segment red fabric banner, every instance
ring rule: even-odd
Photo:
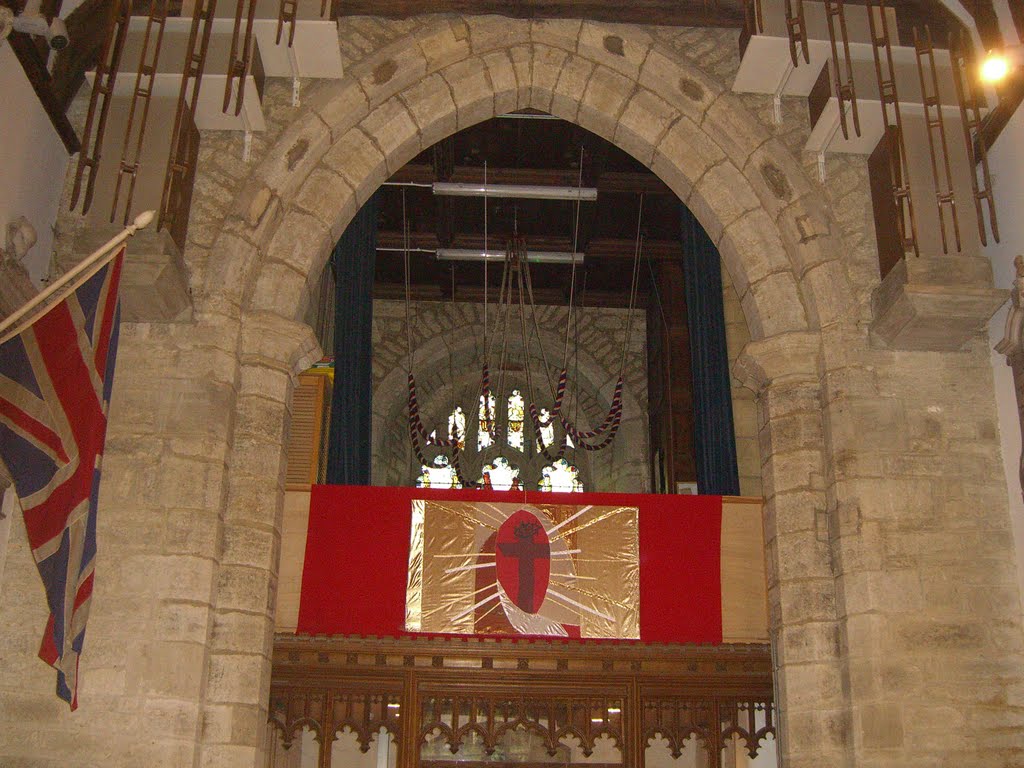
[[[397,487],[313,486],[297,630],[301,634],[404,636],[405,632],[413,501],[509,503],[636,508],[639,531],[639,639],[645,642],[692,643],[721,643],[722,637],[721,578],[720,568],[722,499],[717,496],[605,494],[575,494],[434,490]]]

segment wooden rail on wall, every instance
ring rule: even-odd
[[[677,757],[691,735],[706,749],[708,766],[721,768],[724,745],[736,735],[744,751],[753,758],[775,727],[770,654],[765,645],[702,647],[698,646],[618,645],[556,642],[474,641],[439,639],[301,638],[277,636],[274,648],[269,720],[287,746],[305,726],[313,730],[320,745],[319,767],[330,768],[334,736],[346,727],[352,730],[364,752],[382,727],[396,738],[399,768],[441,764],[421,758],[421,746],[430,734],[439,732],[453,756],[472,730],[486,750],[494,748],[508,730],[525,730],[541,736],[550,755],[564,735],[576,736],[585,755],[603,734],[615,739],[624,766],[642,766],[647,741],[658,736],[667,740],[670,752]]]

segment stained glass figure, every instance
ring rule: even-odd
[[[554,444],[554,425],[549,410],[545,408],[541,408],[538,416],[538,420],[540,424],[540,431],[541,437],[537,445],[537,452],[540,453],[543,448],[548,448]]]
[[[478,419],[477,450],[480,451],[494,443],[493,437],[495,416],[495,399],[493,395],[489,393],[487,397],[488,401],[485,406],[483,393],[479,398]]]
[[[448,436],[450,440],[456,440],[458,448],[462,451],[465,447],[466,427],[466,418],[461,406],[457,406],[448,417]]]
[[[519,478],[519,469],[511,464],[505,457],[500,456],[495,458],[493,462],[483,467],[481,482],[485,489],[502,491],[513,490],[522,490],[522,484]]]
[[[522,452],[525,446],[524,433],[525,405],[524,400],[519,390],[514,389],[508,399],[508,430],[507,441],[509,446]]]
[[[583,482],[579,479],[579,469],[562,457],[549,465],[542,468],[542,477],[538,484],[539,491],[566,493],[571,492],[584,492]]]

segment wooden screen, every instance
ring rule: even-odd
[[[364,753],[382,728],[396,739],[398,767],[477,768],[542,762],[568,764],[566,742],[584,756],[591,756],[600,740],[613,740],[620,756],[615,765],[643,767],[648,743],[667,741],[669,755],[678,758],[688,740],[699,743],[700,765],[721,768],[727,744],[753,759],[775,732],[770,655],[765,645],[682,646],[421,639],[305,638],[278,636],[275,644],[269,720],[287,751],[305,727],[312,731],[318,744],[318,767],[330,768],[335,735],[350,729]],[[527,735],[550,759],[513,761],[497,750],[511,734]],[[462,749],[471,742],[479,753],[475,758]]]

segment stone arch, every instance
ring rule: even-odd
[[[829,549],[820,537],[808,556],[820,577],[813,584],[779,565],[802,561],[788,555],[806,544],[828,504],[820,479],[826,475],[818,368],[822,329],[843,319],[854,302],[835,221],[799,162],[726,88],[688,59],[663,47],[642,29],[576,21],[532,22],[491,17],[464,19],[436,16],[415,26],[410,34],[351,66],[345,80],[317,86],[303,115],[289,126],[241,190],[211,250],[215,253],[196,301],[198,323],[242,322],[239,349],[242,360],[263,358],[258,336],[244,332],[252,317],[273,318],[284,327],[297,327],[332,247],[361,204],[391,174],[425,148],[456,131],[505,112],[532,107],[576,123],[610,141],[651,167],[688,205],[718,245],[741,302],[754,343],[746,367],[751,388],[759,392],[762,439],[771,449],[763,460],[770,567],[772,623],[780,651],[779,692],[784,716],[797,724],[785,750],[813,758],[803,764],[838,764],[844,708],[838,693],[811,706],[799,692],[812,673],[831,681],[841,676],[836,643],[806,644],[798,625],[811,621],[824,637],[835,636],[835,585],[829,574]],[[281,497],[247,508],[245,515],[280,520]],[[241,698],[247,707],[264,707],[263,691],[246,691]],[[262,566],[276,579],[278,553],[271,549]],[[783,420],[793,417],[809,423],[794,435]],[[284,456],[275,434],[263,446]],[[258,597],[250,610],[266,613],[266,598]],[[269,415],[288,422],[286,403]],[[817,613],[803,610],[812,590]],[[827,732],[836,738],[821,746],[816,736]],[[210,658],[234,649],[220,649],[214,641]],[[237,469],[232,464],[228,484],[234,489]],[[239,498],[246,482],[238,476]]]
[[[423,149],[461,129],[508,111],[534,107],[578,124],[627,151],[658,174],[692,210],[718,246],[740,297],[753,339],[817,328],[835,321],[849,305],[851,290],[842,264],[835,223],[796,158],[726,88],[683,57],[664,49],[639,29],[584,22],[528,22],[486,17],[463,22],[462,40],[452,19],[433,18],[409,36],[375,53],[341,81],[321,85],[304,115],[288,128],[240,193],[212,251],[220,255],[208,276],[199,309],[269,311],[291,319],[300,318],[332,246],[360,206],[385,179]]]

